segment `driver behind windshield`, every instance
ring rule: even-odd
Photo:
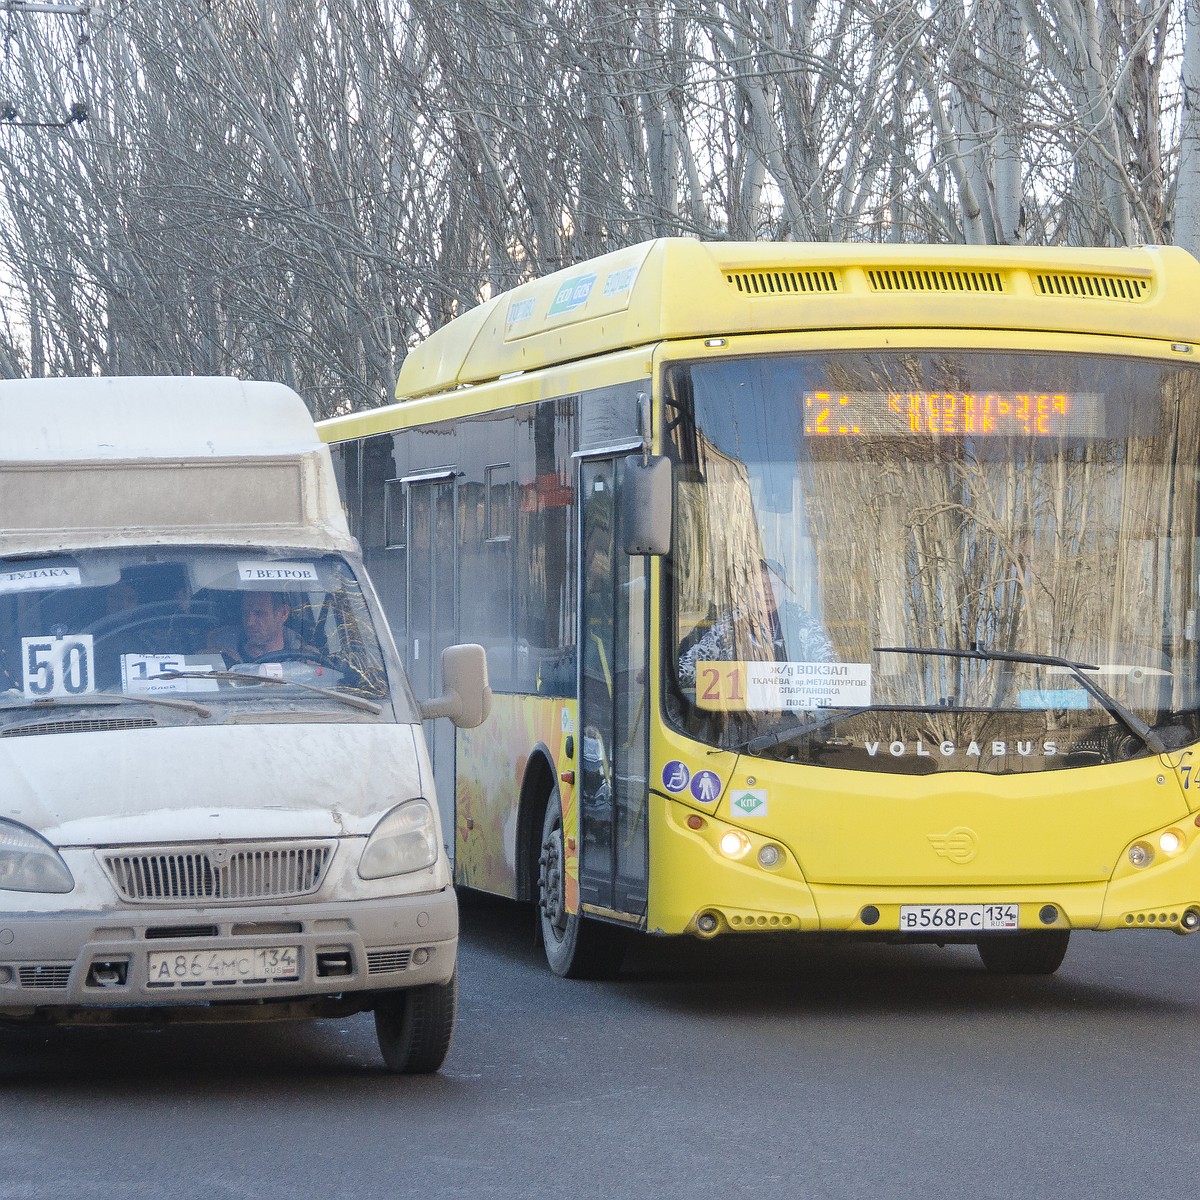
[[[221,652],[229,663],[259,663],[286,652],[290,657],[301,657],[316,653],[303,645],[297,633],[286,624],[292,609],[283,594],[256,591],[241,593],[241,627],[226,626],[214,631],[209,640],[209,649]]]

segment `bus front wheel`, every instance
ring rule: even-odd
[[[565,892],[566,866],[561,799],[556,786],[549,798],[543,823],[539,862],[537,903],[540,928],[547,963],[555,974],[563,977],[595,979],[611,978],[618,972],[625,949],[626,931],[608,926],[567,911]]]
[[[1070,936],[1069,931],[1025,931],[1008,934],[999,934],[979,940],[976,944],[981,960],[988,973],[1003,975],[1050,975],[1057,971],[1065,956]]]

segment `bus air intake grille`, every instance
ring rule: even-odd
[[[96,732],[151,728],[157,727],[158,722],[152,718],[126,718],[124,719],[92,719],[88,720],[44,722],[7,728],[0,732],[0,737],[12,737],[59,734],[83,732]]]
[[[367,956],[368,966],[368,974],[375,974],[400,971],[408,968],[412,950],[406,949],[388,950],[370,951]]]
[[[320,888],[333,852],[331,845],[319,844],[279,847],[261,846],[141,849],[135,852],[108,851],[102,858],[104,868],[122,900],[135,903],[155,903],[198,900],[232,903],[253,900],[294,898],[311,894]]]
[[[72,964],[44,964],[19,966],[18,974],[22,988],[49,989],[65,989],[68,985]]]
[[[1033,279],[1041,296],[1102,299],[1129,302],[1140,302],[1148,297],[1151,287],[1151,281],[1145,278],[1109,275],[1036,274]]]
[[[726,277],[729,284],[742,294],[752,296],[770,296],[828,294],[840,291],[837,276],[830,270],[755,270],[749,271],[728,272]]]
[[[1006,292],[1003,278],[999,272],[955,269],[902,268],[898,269],[868,269],[866,273],[872,291],[895,293],[952,293],[997,294]]]

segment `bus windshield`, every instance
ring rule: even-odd
[[[378,716],[389,694],[383,656],[365,598],[349,564],[339,555],[297,551],[155,546],[84,550],[0,560],[0,722],[24,719],[31,708],[81,705],[148,704],[207,719],[282,703],[291,708],[350,707]]]
[[[676,727],[713,745],[819,766],[911,773],[958,770],[1010,773],[1122,761],[1193,742],[1197,736],[1198,480],[1200,476],[1200,374],[1195,367],[1113,356],[925,349],[807,353],[672,364],[665,377],[666,426],[675,475],[675,539],[670,563],[666,711]]]

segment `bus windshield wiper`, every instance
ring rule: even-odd
[[[757,736],[731,748],[736,753],[748,752],[752,754],[756,754],[791,740],[817,731],[834,722],[891,706],[866,706],[857,708],[830,708],[822,710],[822,714],[808,721],[786,727],[773,733]]]
[[[1071,673],[1100,704],[1107,711],[1156,754],[1166,755],[1169,749],[1150,726],[1083,672],[1100,670],[1097,666],[1078,662],[1059,656],[992,650],[964,650],[906,646],[902,647],[872,647],[874,653],[908,654],[920,656],[945,657],[1060,667]]]
[[[375,702],[353,694],[299,681],[234,671],[165,671],[149,677],[153,679],[172,680],[179,679],[224,680],[242,683],[264,683],[297,687],[320,696],[340,701],[349,706],[378,715],[383,711],[382,706]]]
[[[893,712],[946,712],[945,705],[876,704],[861,707],[845,708],[832,706],[818,710],[822,714],[807,721],[786,727],[771,733],[758,736],[729,748],[735,753],[748,752],[754,754],[817,731],[840,720],[853,718],[868,713]],[[955,711],[975,711],[965,709]]]

